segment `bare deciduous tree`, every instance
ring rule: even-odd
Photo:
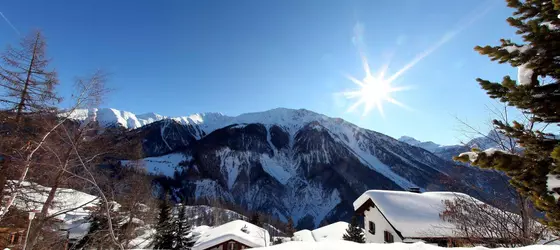
[[[510,184],[507,176],[495,172],[494,183],[504,186],[508,193],[504,196],[494,195],[491,201],[492,206],[483,203],[471,197],[457,196],[454,200],[445,202],[445,210],[441,215],[442,219],[454,223],[456,227],[456,235],[471,245],[483,243],[498,245],[509,247],[532,244],[538,241],[547,233],[546,228],[538,222],[538,217],[531,205],[528,198],[516,191]],[[521,154],[522,150],[516,140],[497,131],[492,128],[489,133],[484,133],[479,129],[472,126],[464,121],[458,120],[465,128],[462,132],[469,138],[469,142],[464,144],[468,148],[480,148],[484,141],[492,143],[494,148],[510,154]],[[507,124],[511,121],[511,110],[505,105],[500,108],[496,107],[487,107],[492,116],[498,117]],[[462,181],[472,187],[472,191],[476,192],[482,197],[485,190],[464,178]]]
[[[58,83],[57,75],[55,71],[48,68],[49,64],[49,60],[46,55],[46,42],[40,31],[36,31],[21,40],[19,48],[10,47],[3,53],[2,58],[3,63],[0,67],[0,85],[4,90],[4,96],[0,98],[0,103],[3,103],[8,109],[16,112],[15,117],[16,121],[20,121],[23,112],[35,112],[39,111],[44,112],[49,108],[53,109],[55,104],[59,102],[60,98],[55,93],[55,88]]]
[[[121,205],[119,209],[123,222],[120,228],[119,240],[127,248],[134,248],[137,246],[131,245],[131,241],[138,236],[137,232],[144,224],[156,221],[154,209],[156,203],[152,195],[151,179],[147,174],[145,168],[139,161],[134,161],[131,166],[127,166],[121,171],[122,175],[121,179],[117,182],[119,187],[116,196],[117,202]]]
[[[479,201],[469,196],[457,195],[454,200],[445,201],[445,210],[441,213],[441,218],[446,221],[453,223],[456,227],[454,228],[455,236],[461,239],[465,244],[473,246],[483,244],[494,247],[498,246],[507,247],[511,247],[534,244],[543,238],[546,232],[546,227],[534,219],[530,220],[524,221],[525,217],[519,215],[505,210],[494,207]]]
[[[66,169],[72,165],[71,162],[73,152],[72,147],[82,140],[87,130],[89,122],[81,127],[76,127],[74,123],[69,122],[71,115],[76,109],[92,105],[97,101],[101,99],[100,95],[105,92],[104,85],[105,80],[103,72],[98,72],[86,80],[82,79],[78,79],[76,83],[77,88],[77,92],[73,97],[75,101],[74,105],[64,113],[32,114],[28,117],[34,129],[31,134],[28,130],[21,130],[16,126],[12,126],[8,123],[6,123],[9,136],[15,143],[7,144],[3,144],[1,155],[9,159],[10,163],[2,166],[2,170],[8,171],[9,170],[19,173],[18,180],[16,187],[21,185],[26,179],[29,172],[32,167],[36,167],[49,165],[55,169],[54,181],[58,184],[63,176],[62,174]],[[5,212],[9,210],[18,192],[11,192],[7,201],[0,211],[0,221]],[[25,144],[18,143],[17,137],[30,138]],[[0,174],[0,184],[4,184],[8,175],[4,175]],[[53,193],[49,196],[51,201],[56,191],[57,185],[54,185]],[[50,204],[49,200],[45,206],[44,211]],[[51,163],[45,163],[45,159],[50,159]],[[90,161],[95,159],[96,156],[86,160]],[[18,121],[17,126],[21,125]]]

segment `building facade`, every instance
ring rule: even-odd
[[[365,233],[366,243],[384,243],[403,242],[403,238],[400,234],[391,223],[390,223],[379,209],[379,208],[374,205],[370,200],[355,212],[363,216],[364,229]]]
[[[411,243],[421,241],[430,244],[447,247],[456,246],[458,242],[462,242],[461,238],[457,237],[456,229],[456,225],[442,219],[440,215],[445,209],[444,202],[459,197],[463,197],[467,196],[466,194],[450,192],[432,192],[420,193],[418,189],[408,191],[368,190],[353,203],[356,214],[363,216],[363,220],[366,240],[367,243],[389,243],[398,242]]]
[[[242,243],[238,242],[235,240],[230,240],[219,243],[217,245],[206,248],[206,250],[239,250],[247,249],[252,248]]]
[[[4,228],[0,228],[0,249],[9,248],[17,248],[15,249],[21,248],[25,239],[25,229],[23,228],[12,228],[2,227]]]

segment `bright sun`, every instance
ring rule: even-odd
[[[389,102],[406,108],[406,106],[391,97],[391,93],[401,91],[407,89],[407,87],[396,87],[392,86],[392,80],[396,79],[392,77],[388,79],[384,78],[387,67],[384,67],[377,76],[372,76],[367,60],[363,57],[364,68],[366,75],[361,81],[351,76],[347,78],[356,84],[361,88],[356,90],[344,92],[343,95],[349,99],[357,99],[355,103],[348,109],[348,112],[352,112],[362,105],[364,106],[363,116],[366,116],[373,108],[377,108],[381,115],[384,116],[383,106],[383,102]]]
[[[362,59],[363,68],[365,72],[365,77],[361,80],[356,79],[355,77],[349,76],[347,78],[358,85],[359,89],[341,93],[348,99],[355,99],[356,101],[349,107],[348,112],[351,112],[363,105],[364,109],[362,115],[366,116],[372,109],[377,108],[381,115],[384,116],[383,103],[388,102],[395,104],[404,108],[411,109],[394,99],[390,94],[409,89],[408,87],[397,87],[393,86],[393,82],[403,74],[426,57],[435,51],[488,12],[492,7],[487,5],[483,11],[477,11],[477,15],[470,15],[458,26],[443,35],[436,43],[429,47],[421,53],[417,55],[409,62],[389,77],[386,77],[385,74],[388,68],[388,64],[379,70],[379,74],[372,75],[367,59],[364,52],[365,45],[363,35],[364,31],[363,24],[358,21],[354,27],[354,34],[352,41],[359,51]]]

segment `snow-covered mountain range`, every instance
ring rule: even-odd
[[[420,147],[433,153],[444,159],[451,159],[455,156],[457,156],[461,153],[470,151],[474,148],[485,150],[491,148],[505,149],[520,148],[513,140],[494,130],[490,130],[488,134],[475,137],[463,144],[457,145],[442,145],[429,141],[423,142],[408,136],[401,136],[398,140],[414,146]]]
[[[434,143],[435,142],[429,141],[423,142],[416,139],[412,137],[407,136],[403,136],[398,139],[398,140],[414,146],[420,147],[429,151],[433,153],[438,151],[446,147],[453,147],[451,146],[446,146]]]
[[[130,130],[131,137],[141,143],[145,156],[145,165],[152,171],[158,171],[179,179],[174,190],[201,198],[206,197],[223,199],[243,206],[251,210],[261,210],[285,220],[291,216],[300,228],[314,228],[324,220],[331,222],[348,219],[352,214],[352,202],[367,189],[403,190],[413,187],[419,187],[424,190],[456,190],[474,194],[473,187],[487,191],[480,200],[508,192],[495,181],[495,173],[465,166],[460,166],[425,149],[402,142],[380,133],[362,128],[338,118],[331,118],[308,110],[279,108],[267,111],[243,114],[235,117],[214,113],[195,114],[182,117],[167,117],[151,113],[142,115],[111,109],[78,110],[71,115],[74,119],[84,121],[97,121],[102,127],[116,126]]]

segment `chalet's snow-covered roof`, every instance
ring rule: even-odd
[[[360,196],[353,204],[355,210],[362,206],[366,202],[370,200],[375,204],[391,224],[406,238],[443,237],[454,236],[455,225],[445,221],[440,218],[440,214],[444,211],[444,200],[453,200],[459,197],[470,197],[466,194],[451,192],[433,192],[417,193],[405,191],[369,190]]]
[[[76,216],[89,214],[86,208],[98,205],[98,197],[72,189],[64,188],[58,188],[55,194],[54,200],[49,208],[48,213],[49,215],[58,214],[57,218],[61,219],[68,214]],[[14,206],[24,211],[41,210],[51,188],[42,186],[35,183],[25,181],[21,183],[21,187],[17,189],[19,193],[14,201]],[[9,184],[17,185],[15,181],[9,181]],[[11,188],[8,184],[6,188]]]
[[[87,209],[98,205],[100,199],[96,196],[92,195],[72,189],[66,188],[58,188],[55,194],[54,200],[48,210],[48,215],[57,215],[54,217],[64,222],[62,228],[68,230],[70,239],[78,239],[84,236],[88,232],[90,224],[85,218],[92,212]],[[51,188],[47,187],[31,182],[24,181],[19,188],[16,189],[18,193],[14,201],[13,206],[23,211],[34,211],[41,210],[45,201],[46,201]],[[8,181],[6,188],[10,189],[13,186],[17,185],[17,181]]]
[[[296,241],[316,241],[337,240],[341,240],[348,227],[349,223],[340,221],[340,222],[333,223],[316,229],[311,231],[309,230],[301,230],[294,233],[294,237]]]
[[[229,240],[234,240],[250,247],[260,247],[268,245],[270,237],[268,231],[262,228],[245,221],[239,220],[235,220],[219,226],[209,229],[202,234],[198,240],[197,240],[192,248],[194,250],[202,250],[219,244]],[[245,228],[245,230],[241,229]]]

